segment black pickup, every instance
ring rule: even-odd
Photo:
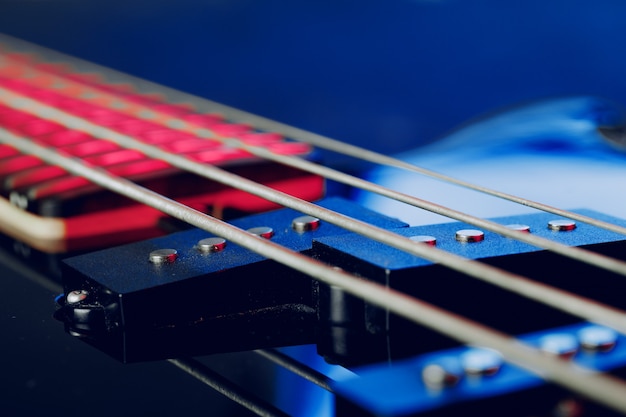
[[[264,258],[234,244],[224,242],[223,247],[203,249],[199,242],[210,236],[200,229],[191,230],[71,258],[65,261],[63,278],[66,297],[58,314],[71,332],[93,342],[125,362],[177,356],[309,343],[317,343],[320,353],[330,361],[349,366],[375,362],[453,346],[455,342],[396,317],[344,293],[339,289],[320,284],[301,273]],[[323,222],[307,231],[294,230],[292,221],[302,215],[288,208],[235,220],[233,224],[245,230],[271,228],[271,240],[295,251],[304,253],[370,280],[376,281],[509,333],[518,334],[579,322],[576,318],[432,263]],[[505,268],[533,279],[619,307],[621,303],[620,281],[612,273],[598,271],[574,261],[486,231],[481,242],[460,243],[455,237],[455,232],[472,227],[459,223],[412,227],[340,199],[329,199],[321,202],[322,206],[353,216],[405,236],[433,236],[440,249]],[[546,213],[494,219],[501,224],[525,223],[534,234],[551,238],[571,246],[584,246],[613,256],[623,250],[623,237],[582,224],[569,231],[551,231],[546,224],[555,216]],[[149,254],[162,249],[176,249],[176,260],[152,263]]]
[[[317,286],[305,275],[255,254],[239,246],[226,242],[223,250],[203,251],[198,242],[211,236],[202,230],[195,229],[162,237],[66,259],[63,278],[66,297],[57,316],[66,323],[68,330],[124,361],[146,360],[193,354],[203,354],[314,342],[317,323]],[[297,231],[292,226],[292,221],[303,215],[289,209],[246,217],[231,223],[244,230],[260,228],[272,228],[271,240],[298,252],[310,252],[313,239],[347,232],[334,225],[321,223],[315,230]],[[341,199],[323,200],[320,205],[384,228],[404,227],[405,223],[373,212]],[[149,260],[151,252],[161,249],[176,249],[178,258],[173,262],[153,263]],[[75,298],[87,297],[73,304],[71,291],[84,291],[83,296],[74,293]]]

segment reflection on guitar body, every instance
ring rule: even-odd
[[[576,223],[550,213],[481,220],[529,210],[500,201],[397,170],[404,163],[170,90],[129,79],[132,87],[112,83],[128,79],[119,74],[77,62],[83,70],[103,70],[104,78],[90,76],[66,66],[45,62],[55,54],[35,49],[40,55],[24,54],[11,48],[31,48],[3,37],[0,65],[0,121],[3,233],[30,245],[24,253],[53,254],[150,237],[181,226],[172,217],[200,228],[74,257],[64,262],[63,291],[57,316],[70,332],[122,361],[140,361],[313,343],[324,358],[360,373],[360,365],[383,363],[356,381],[384,378],[381,386],[339,381],[330,384],[340,395],[337,412],[382,415],[445,413],[478,401],[480,414],[501,414],[500,402],[538,405],[519,410],[519,416],[548,412],[570,400],[580,408],[586,396],[604,412],[626,412],[622,392],[624,384],[604,375],[585,372],[559,356],[605,372],[624,368],[621,334],[625,332],[619,282],[626,269],[620,255],[623,250],[623,193],[618,193],[625,157],[607,143],[597,128],[616,129],[625,121],[620,108],[604,100],[585,97],[556,100],[518,108],[465,127],[441,142],[402,158],[408,162],[497,189],[508,183],[508,192],[559,207],[585,207],[612,214],[613,218],[589,210],[568,214]],[[450,216],[465,223],[432,224],[443,220],[421,215],[426,211],[356,192],[356,199],[376,211],[332,199],[314,205],[305,201],[321,197],[324,177]],[[375,184],[318,165],[311,145],[394,166],[369,173]],[[492,364],[482,371],[462,369],[433,353],[462,343],[488,348]],[[403,379],[408,365],[415,378],[413,386],[423,396],[387,398],[377,390]],[[279,205],[289,208],[224,222],[201,212],[228,215],[229,211],[264,211]],[[545,348],[540,341],[558,335],[574,344],[568,349]],[[579,341],[572,335],[594,333],[606,336],[603,342]],[[403,362],[387,374],[387,363],[426,353],[407,365]],[[523,335],[523,344],[500,332]],[[466,355],[464,347],[441,355]],[[512,371],[514,383],[499,384]],[[600,323],[601,327],[579,324],[585,320]],[[382,405],[366,400],[374,397],[384,400]],[[600,227],[585,224],[592,217]],[[174,363],[188,369],[184,359]]]
[[[592,97],[571,97],[524,105],[480,120],[459,129],[435,144],[401,155],[404,161],[473,183],[558,207],[583,207],[605,212],[618,217],[623,217],[622,173],[625,156],[623,152],[624,144],[601,134],[598,128],[602,126],[618,126],[624,123],[625,112],[621,106],[606,100]],[[443,205],[462,208],[475,215],[485,217],[530,212],[521,205],[489,197],[437,181],[418,176],[409,176],[398,170],[379,168],[367,175],[371,180],[400,191],[412,192]],[[360,193],[356,200],[381,211],[394,214],[413,224],[422,224],[446,221],[442,217],[415,210],[379,196]]]

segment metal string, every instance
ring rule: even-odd
[[[179,358],[167,360],[172,364],[212,388],[216,391],[258,415],[264,417],[288,417],[288,415],[274,406],[247,392],[229,380],[209,368],[197,360],[190,358]]]
[[[431,316],[426,313],[431,313],[435,317],[438,322],[435,324],[428,319],[422,319],[417,317],[413,317],[413,321],[425,321],[422,324],[440,331],[454,337],[456,333],[460,331],[460,327],[453,331],[448,328],[450,327],[454,328],[455,322],[458,326],[459,320],[462,326],[478,326],[473,330],[486,330],[486,333],[477,332],[481,334],[479,338],[486,337],[482,340],[485,342],[489,341],[494,343],[494,345],[490,345],[486,343],[479,343],[484,346],[493,347],[501,351],[507,359],[520,364],[527,368],[534,369],[534,371],[541,374],[547,378],[563,384],[586,395],[605,397],[611,397],[610,393],[613,392],[615,395],[619,390],[623,390],[623,386],[621,386],[610,378],[600,375],[597,383],[600,391],[604,391],[604,395],[595,391],[599,390],[589,390],[593,387],[589,386],[579,389],[569,386],[572,385],[565,380],[570,377],[577,375],[576,373],[585,374],[585,379],[595,379],[585,370],[576,369],[574,374],[569,374],[564,380],[562,377],[562,370],[558,369],[560,367],[547,366],[544,364],[540,364],[541,359],[537,362],[535,362],[535,354],[528,356],[524,349],[519,349],[513,348],[512,353],[509,346],[504,342],[504,348],[493,346],[503,342],[502,337],[507,340],[507,337],[488,330],[479,325],[473,324],[462,318],[452,316],[448,313],[442,312],[435,307],[426,305],[425,303],[404,296],[409,303],[409,306],[400,301],[403,300],[402,294],[397,294],[392,290],[382,288],[375,288],[375,292],[385,292],[400,296],[396,301],[400,307],[396,308],[391,308],[385,304],[390,300],[384,300],[382,301],[375,297],[368,299],[373,302],[394,311],[399,314],[409,318],[411,317],[410,311],[418,307],[416,306],[420,304],[422,308],[426,307],[426,309],[419,314],[424,315]],[[507,195],[502,193],[505,197],[495,194],[496,192],[489,190],[488,194],[494,195],[532,207],[557,214],[577,220],[620,233],[624,233],[625,229],[615,225],[608,224],[608,227],[600,222],[593,219],[588,220],[585,216],[581,217],[578,214],[569,212],[556,209],[536,203],[525,200],[517,197],[508,198]],[[391,165],[393,158],[386,157],[383,155],[372,153],[369,151],[354,147],[355,148],[354,152],[348,148],[352,147],[352,145],[348,145],[335,141],[331,141],[331,145],[320,143],[315,143],[310,140],[303,139],[299,134],[292,134],[288,133],[286,134],[302,141],[316,144],[316,146],[328,148],[335,150],[340,149],[344,149],[342,152],[356,156],[369,161]],[[421,168],[415,167],[402,161],[394,160],[395,166],[414,171],[420,172]],[[349,291],[357,295],[362,292],[368,292],[362,287],[367,287],[372,283],[368,283],[363,286],[358,284],[361,288],[352,288],[350,284],[346,284],[345,288]],[[459,333],[457,338],[466,343],[476,343],[469,339],[475,339],[469,335],[463,335]],[[623,405],[618,405],[618,403],[613,401],[618,398],[615,396],[605,401],[612,403],[614,407],[624,411],[625,409]],[[376,158],[369,158],[372,156],[357,156],[361,152],[374,154],[374,156],[382,158],[380,161],[375,161]],[[276,128],[282,126],[274,122],[269,122],[273,125],[269,129],[277,131],[282,130],[280,129]],[[479,189],[481,187],[470,184],[469,188],[476,189],[477,191],[486,192]],[[308,132],[300,131],[306,134],[305,136],[310,136],[314,137],[318,136]],[[448,181],[464,186],[462,181],[457,180],[455,181]],[[408,310],[407,314],[403,314],[405,306]],[[252,116],[242,112],[242,116]],[[446,319],[454,321],[454,323],[448,323]],[[486,229],[491,230],[488,227],[480,226]],[[339,145],[334,149],[332,147],[336,145]],[[528,362],[534,364],[529,366]],[[519,342],[515,342],[513,344],[519,344]],[[256,124],[260,126],[261,122]],[[518,237],[519,236],[515,235],[513,238]],[[317,279],[319,279],[323,281],[322,277]],[[493,337],[492,341],[489,336]],[[346,153],[345,149],[349,149]],[[387,162],[383,162],[386,158]],[[547,376],[543,374],[547,372]],[[439,178],[445,180],[445,178]],[[520,199],[518,201],[514,199]],[[615,391],[616,387],[618,391]],[[471,222],[464,220],[469,223]],[[426,174],[432,176],[434,175]],[[341,286],[341,284],[336,284]],[[520,363],[518,361],[524,362]],[[605,386],[604,384],[609,384]],[[605,400],[600,400],[604,402]]]
[[[605,269],[626,276],[626,262],[575,247],[570,247],[551,240],[530,234],[522,234],[505,226],[409,195],[395,191],[333,169],[315,164],[297,157],[276,154],[264,147],[251,145],[237,139],[224,137],[213,132],[209,129],[196,127],[188,122],[162,114],[165,120],[178,123],[168,123],[167,127],[192,133],[202,137],[219,141],[231,147],[242,149],[259,157],[303,170],[358,188],[379,194],[431,212],[473,225],[534,246],[552,251],[561,255]],[[397,167],[413,167],[414,171],[459,185],[462,181],[458,180],[414,166],[405,162],[337,141],[329,140],[324,142],[326,148],[332,147],[332,150],[374,162],[388,165],[395,161]],[[546,206],[550,212],[591,224],[622,234],[626,234],[626,227],[605,222],[575,213]],[[469,188],[479,188],[484,192],[507,200],[516,199],[515,202],[533,207],[528,200],[495,191],[469,183],[463,182]],[[91,88],[91,96],[113,96],[107,92],[96,92],[97,88]],[[139,112],[160,113],[145,106]],[[81,83],[70,80],[63,80],[70,85]],[[133,112],[115,109],[119,111],[132,114]],[[138,147],[137,143],[127,146]],[[156,122],[165,123],[157,118]],[[160,159],[165,159],[162,153]]]
[[[512,337],[392,289],[359,278],[237,228],[138,185],[130,181],[112,175],[101,169],[89,167],[77,159],[67,157],[5,131],[0,131],[0,142],[6,143],[25,153],[35,156],[51,164],[61,166],[69,172],[83,177],[96,184],[140,202],[209,232],[221,236],[253,251],[311,276],[329,285],[335,285],[354,295],[401,316],[467,344],[479,345],[499,351],[505,359],[549,380],[621,412],[626,414],[626,383],[604,374],[595,372],[544,354]]]
[[[273,202],[316,217],[395,248],[445,266],[467,275],[516,293],[590,321],[598,322],[626,334],[626,316],[624,312],[571,293],[533,281],[519,275],[447,252],[440,249],[413,241],[409,238],[332,211],[233,174],[215,166],[195,162],[184,157],[167,152],[106,128],[98,126],[79,118],[0,88],[0,96],[5,103],[15,108],[27,111],[46,119],[56,120],[73,129],[82,130],[102,139],[110,140],[126,148],[133,148],[151,157],[163,160],[179,168],[239,189]],[[626,275],[626,263],[609,258],[603,257],[622,266],[617,270]],[[512,237],[517,237],[524,234],[513,231]],[[31,147],[30,154],[36,151]],[[16,139],[15,135],[8,135]],[[57,165],[66,166],[62,163]]]
[[[560,216],[565,217],[617,233],[626,235],[626,227],[621,226],[524,198],[465,181],[411,164],[405,161],[301,129],[209,100],[179,91],[126,74],[34,45],[2,34],[0,40],[4,39],[10,43],[22,44],[48,57],[61,58],[65,61],[70,61],[80,67],[97,72],[111,79],[132,82],[139,90],[150,91],[158,91],[173,101],[192,103],[198,108],[208,112],[217,112],[223,114],[232,120],[243,122],[249,122],[258,128],[283,134],[286,136],[311,145],[373,163],[397,168],[420,174],[489,195]],[[68,82],[80,84],[80,82],[70,81]],[[98,94],[107,94],[105,91]]]
[[[275,349],[261,349],[253,351],[254,352],[299,376],[310,382],[311,382],[332,393],[332,390],[329,384],[329,378],[325,375],[310,367],[305,365],[285,354]]]

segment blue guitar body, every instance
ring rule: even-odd
[[[593,97],[575,97],[550,100],[521,106],[481,119],[454,132],[435,143],[398,156],[408,162],[463,180],[562,208],[590,208],[619,217],[625,217],[626,195],[624,188],[626,154],[618,132],[608,138],[598,130],[605,127],[610,131],[624,124],[625,114],[621,106],[609,101]],[[524,213],[532,210],[421,176],[407,173],[397,169],[379,168],[367,174],[367,178],[376,183],[482,217]],[[357,192],[355,198],[366,206],[403,219],[411,224],[425,224],[446,221],[443,217],[428,213],[373,195]]]

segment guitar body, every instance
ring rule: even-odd
[[[486,187],[561,208],[589,208],[619,217],[625,217],[624,173],[626,158],[624,145],[618,137],[602,135],[599,128],[620,126],[624,121],[625,114],[621,105],[596,97],[570,97],[522,105],[477,120],[453,132],[436,143],[400,155],[401,159],[446,175]],[[482,217],[490,217],[512,214],[531,213],[531,209],[422,176],[410,174],[398,169],[380,168],[366,174],[372,181],[409,194]],[[426,224],[448,221],[443,217],[418,210],[372,194],[356,193],[355,199],[376,210],[399,217],[412,224]]]

